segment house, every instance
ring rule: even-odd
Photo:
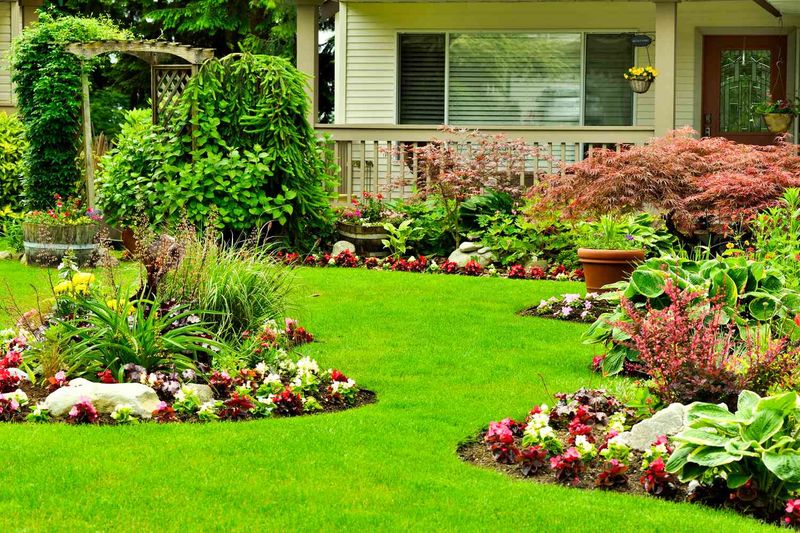
[[[43,5],[43,0],[0,0],[0,112],[14,112],[14,93],[12,89],[11,76],[9,70],[8,56],[11,42],[22,30],[27,25],[38,18],[36,10]]]
[[[316,126],[333,139],[342,179],[340,192],[344,197],[384,187],[398,176],[415,173],[414,161],[397,156],[397,147],[423,142],[437,135],[441,124],[520,136],[558,160],[570,162],[584,158],[595,145],[621,149],[687,125],[704,135],[722,135],[741,142],[765,144],[773,140],[751,105],[768,97],[795,96],[798,83],[800,0],[676,0],[516,1],[298,0],[298,67],[313,77],[317,72],[317,24],[320,14],[335,17],[335,124]],[[622,76],[629,66],[653,64],[660,74],[648,92],[636,95]],[[520,180],[530,182],[538,172],[551,170],[553,162],[535,160]],[[317,102],[312,83],[311,102]]]

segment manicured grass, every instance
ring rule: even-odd
[[[337,367],[380,396],[377,404],[336,414],[241,423],[124,427],[69,427],[62,425],[0,425],[0,487],[0,530],[239,530],[364,530],[709,531],[755,531],[763,527],[755,521],[693,505],[665,503],[654,499],[549,486],[520,481],[461,462],[454,452],[459,442],[495,418],[524,415],[535,402],[549,401],[549,393],[602,384],[586,367],[592,352],[579,341],[582,325],[515,316],[515,311],[548,296],[581,288],[578,284],[439,276],[333,269],[299,269],[296,314],[320,341],[303,350],[325,365]],[[0,276],[29,277],[31,273],[4,269]]]

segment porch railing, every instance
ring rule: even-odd
[[[369,125],[317,125],[318,134],[329,136],[340,171],[339,200],[345,202],[363,192],[381,193],[388,198],[408,197],[414,192],[415,184],[422,185],[415,149],[433,138],[456,142],[460,149],[469,150],[469,144],[463,137],[441,131],[436,127]],[[620,151],[627,146],[646,144],[655,134],[651,127],[512,127],[499,128],[479,128],[481,132],[489,134],[501,133],[512,139],[521,139],[537,149],[539,156],[526,161],[525,170],[519,172],[520,185],[532,186],[540,175],[563,171],[564,166],[588,157],[592,149],[602,147]]]

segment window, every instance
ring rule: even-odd
[[[399,60],[400,80],[400,108],[399,119],[401,124],[442,124],[445,120],[444,112],[445,98],[445,71],[446,59],[444,34],[406,34],[400,36],[400,56]]]
[[[633,124],[633,95],[622,75],[634,62],[634,49],[627,35],[567,33],[453,33],[449,34],[400,34],[399,123],[471,125],[605,125],[620,126]]]

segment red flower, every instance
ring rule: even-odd
[[[114,377],[109,369],[97,373],[98,378],[100,378],[101,383],[110,384],[117,383],[117,381]]]
[[[334,368],[331,372],[331,378],[333,381],[340,382],[347,382],[348,380],[347,376],[345,375],[340,371]]]

